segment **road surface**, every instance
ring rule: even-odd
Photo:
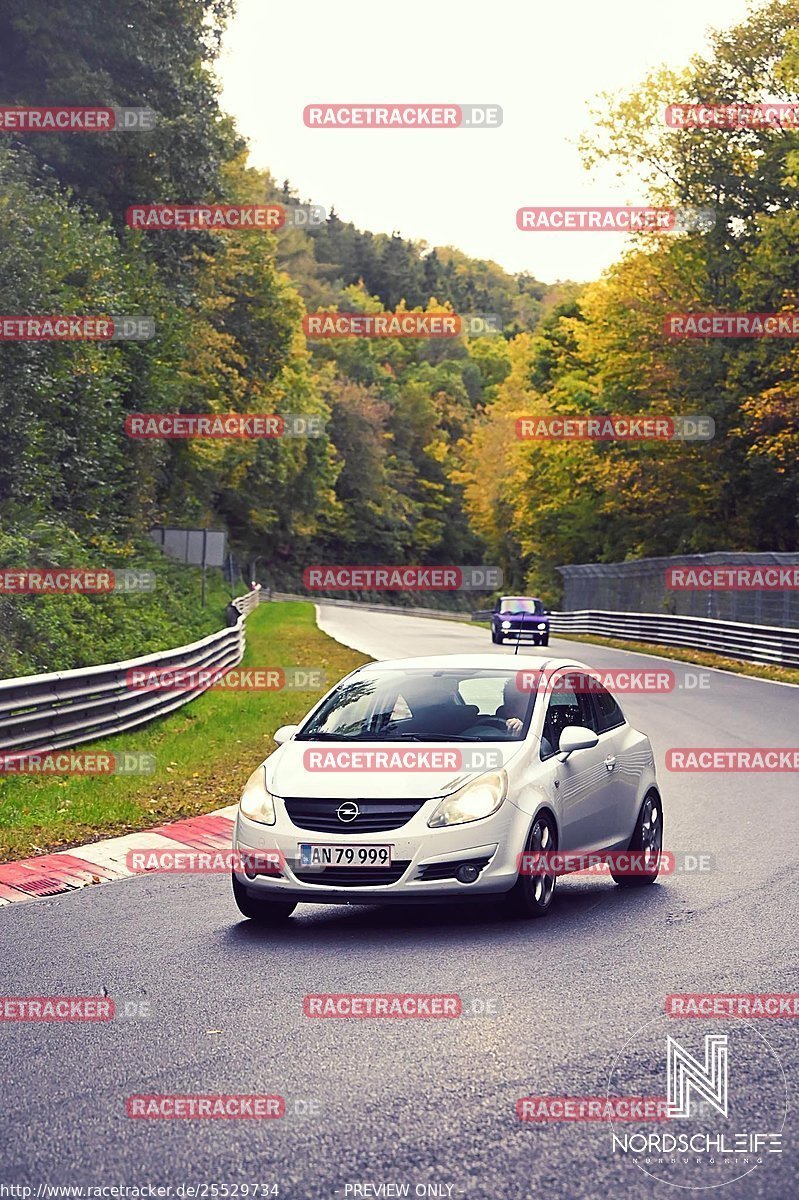
[[[677,665],[681,688],[671,694],[624,697],[626,715],[652,737],[664,796],[668,848],[710,856],[711,870],[675,874],[653,888],[624,891],[601,879],[561,879],[549,918],[539,922],[510,921],[486,904],[477,909],[301,907],[286,928],[268,933],[238,918],[225,877],[141,876],[0,910],[3,995],[109,995],[141,1014],[107,1023],[1,1024],[0,1047],[5,1083],[0,1118],[0,1183],[38,1185],[145,1185],[214,1184],[278,1184],[280,1196],[316,1198],[412,1195],[467,1197],[665,1197],[680,1194],[610,1150],[610,1127],[601,1123],[520,1123],[516,1099],[533,1095],[605,1096],[614,1059],[635,1031],[659,1018],[669,993],[785,993],[797,989],[796,900],[799,790],[790,774],[668,774],[663,755],[672,746],[792,746],[799,726],[799,689]],[[374,657],[490,649],[488,631],[445,621],[327,607],[319,609],[323,630]],[[308,993],[457,993],[491,1014],[458,1020],[310,1020],[303,1015],[302,999]],[[154,1094],[279,1094],[287,1099],[282,1120],[130,1120],[125,1113],[127,1095]],[[797,1194],[797,1128],[791,1113],[784,1128],[785,1150],[715,1195],[781,1199]],[[783,1064],[793,1109],[797,1074],[796,1020],[753,1020]],[[653,659],[553,638],[551,653],[573,654],[599,668],[652,667]],[[769,1075],[748,1086],[746,1103],[759,1112],[779,1109],[780,1089]],[[678,1022],[705,1033],[713,1022]]]

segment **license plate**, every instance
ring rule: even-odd
[[[392,845],[349,845],[304,843],[299,845],[299,862],[301,867],[389,867],[391,862]]]

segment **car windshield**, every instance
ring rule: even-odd
[[[543,615],[544,611],[544,607],[542,601],[536,598],[514,597],[503,597],[500,602],[499,609],[500,613],[516,613],[520,612],[531,613],[538,615]]]
[[[485,668],[437,669],[369,670],[344,680],[301,728],[296,740],[433,741],[474,741],[521,740],[527,734],[536,691],[518,687],[524,673],[517,670]]]

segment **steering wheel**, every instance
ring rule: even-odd
[[[505,719],[493,716],[489,717],[483,717],[474,724],[481,725],[495,725],[506,731],[507,727]]]

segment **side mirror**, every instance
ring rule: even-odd
[[[299,729],[299,725],[295,724],[289,724],[278,728],[273,735],[273,739],[278,746],[291,739]]]
[[[568,726],[562,732],[559,743],[559,760],[565,762],[571,753],[583,749],[594,748],[598,743],[598,735],[593,731],[585,727],[575,726]]]

